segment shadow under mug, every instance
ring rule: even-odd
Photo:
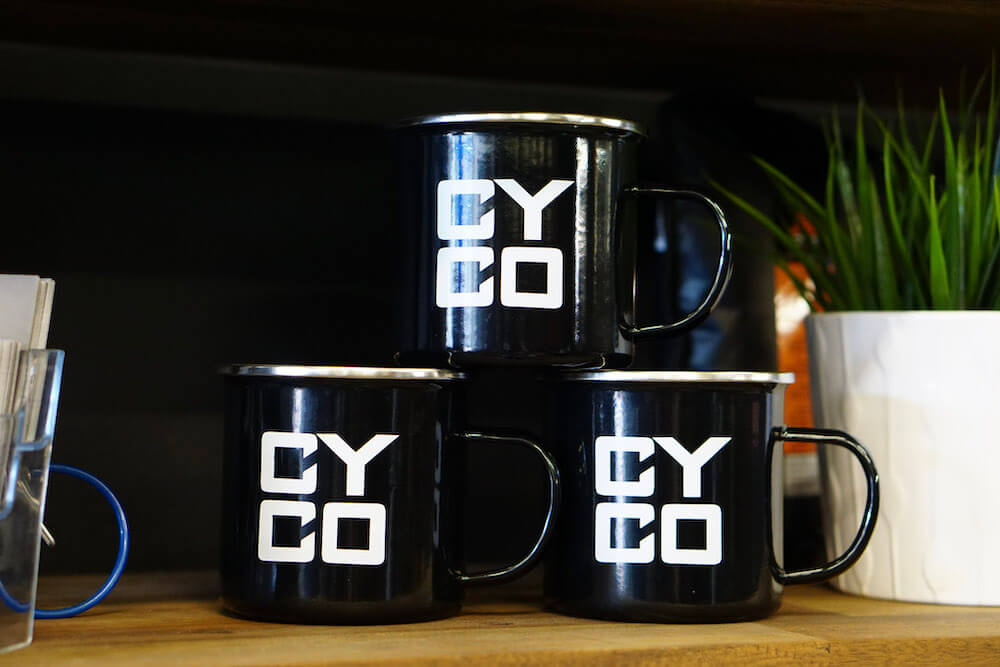
[[[225,368],[225,433],[221,570],[224,606],[235,613],[259,619],[291,622],[357,624],[410,622],[444,617],[459,611],[463,583],[501,582],[523,574],[537,559],[550,534],[559,505],[559,475],[551,458],[534,442],[521,438],[464,431],[457,426],[459,396],[452,388],[464,378],[458,373],[434,369],[244,365]],[[541,533],[527,554],[513,565],[477,574],[462,573],[460,512],[466,480],[465,447],[466,442],[500,442],[529,448],[540,457],[548,478],[548,505]]]
[[[544,583],[547,606],[562,613],[615,620],[667,622],[709,622],[750,620],[771,614],[780,606],[782,585],[820,581],[842,573],[860,557],[874,529],[878,511],[878,476],[868,451],[848,434],[831,430],[791,428],[784,425],[783,389],[795,379],[791,373],[618,371],[561,374],[548,380],[546,442],[553,449],[562,474],[563,500],[554,540],[548,551]],[[822,567],[787,572],[782,565],[782,444],[789,440],[844,447],[858,459],[867,480],[867,498],[859,529],[848,550]]]
[[[724,292],[731,270],[731,239],[722,210],[706,196],[693,191],[638,187],[638,148],[643,135],[636,123],[610,118],[550,113],[480,113],[431,116],[403,122],[397,132],[401,219],[406,279],[403,292],[404,331],[399,361],[440,366],[533,365],[572,367],[623,367],[632,361],[634,340],[682,333],[705,319]],[[712,283],[698,308],[674,322],[645,325],[635,324],[636,231],[634,199],[644,196],[692,200],[708,207],[721,234],[719,258]]]

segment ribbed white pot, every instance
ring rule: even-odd
[[[922,602],[1000,606],[1000,311],[914,311],[817,314],[807,319],[813,409],[816,426],[843,429],[857,438],[868,448],[880,473],[882,505],[873,537],[863,557],[833,584],[843,591],[873,597]],[[829,554],[839,553],[855,534],[865,497],[865,481],[860,469],[848,453],[821,451],[825,535]]]

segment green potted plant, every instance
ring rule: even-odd
[[[996,471],[1000,465],[1000,433],[995,425],[1000,399],[993,389],[1000,381],[1000,152],[998,145],[998,97],[994,67],[952,115],[943,92],[931,122],[915,133],[901,102],[893,120],[885,120],[862,102],[858,105],[853,137],[846,136],[835,113],[827,132],[828,166],[824,191],[813,195],[771,164],[756,158],[800,228],[764,214],[737,194],[720,187],[733,203],[768,228],[784,252],[776,258],[814,311],[806,320],[815,425],[843,429],[857,436],[870,449],[882,477],[883,503],[876,533],[863,558],[834,584],[845,591],[882,598],[962,604],[1000,604],[1000,529]],[[831,552],[851,536],[864,500],[864,482],[850,461],[821,452],[825,533]],[[802,263],[810,278],[804,281],[787,269],[789,260]]]

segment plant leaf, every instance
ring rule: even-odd
[[[805,204],[806,208],[803,212],[811,219],[814,215],[826,219],[827,211],[815,199],[783,173],[775,167],[763,159],[756,157],[750,158],[769,176],[793,193]]]
[[[864,296],[864,309],[879,309],[879,303],[884,286],[880,274],[880,259],[878,255],[878,244],[872,191],[874,184],[869,172],[864,124],[864,101],[859,99],[856,116],[855,139],[855,191],[859,221],[865,221],[869,224],[861,224],[860,248],[861,260],[858,264],[860,283]]]
[[[892,168],[893,156],[890,146],[890,138],[883,130],[883,183],[890,229],[896,246],[898,255],[901,259],[905,271],[904,284],[910,288],[916,306],[920,308],[927,308],[927,300],[921,288],[921,280],[913,263],[911,246],[912,238],[908,241],[904,236],[895,204],[895,193],[896,181],[894,172]]]
[[[952,137],[943,91],[939,91],[939,109],[944,146],[945,164],[945,192],[954,194],[948,197],[949,206],[939,227],[936,220],[935,225],[945,238],[944,246],[948,249],[947,256],[949,272],[949,283],[953,296],[952,301],[957,308],[964,308],[966,300],[966,276],[965,272],[966,252],[965,244],[966,232],[966,222],[964,212],[965,189],[963,168],[960,155],[961,141],[957,150]]]
[[[863,231],[849,169],[844,158],[843,145],[837,117],[833,118],[833,163],[835,188],[838,194],[847,221],[844,241],[846,245],[856,256],[862,241]],[[850,310],[866,310],[866,301],[860,286],[860,281],[856,271],[841,267],[837,274],[842,277]],[[857,260],[863,262],[865,258],[861,257]]]
[[[995,309],[1000,307],[1000,277],[998,273],[1000,269],[1000,241],[994,245],[991,258],[984,273],[982,284],[977,302],[978,307]],[[1000,177],[994,177],[991,190],[992,190],[993,216],[996,222],[998,232],[1000,236]]]
[[[942,244],[942,237],[940,233],[938,207],[935,200],[935,191],[934,176],[931,174],[929,187],[930,203],[928,214],[929,218],[928,253],[930,264],[930,283],[932,306],[936,309],[951,309],[951,302],[947,266]]]
[[[827,306],[822,295],[817,293],[814,289],[805,284],[792,270],[787,261],[782,257],[777,257],[776,262],[779,267],[784,273],[796,289],[799,294],[805,299],[810,306],[811,311],[815,312],[826,310]]]
[[[815,309],[1000,308],[1000,88],[995,54],[987,74],[978,78],[969,96],[962,83],[957,106],[949,111],[945,91],[940,89],[937,102],[927,121],[908,118],[901,93],[898,98],[896,119],[887,123],[860,98],[852,137],[844,133],[836,109],[824,129],[827,151],[827,172],[823,194],[818,197],[762,158],[754,158],[789,212],[807,217],[813,226],[802,236],[791,234],[788,224],[781,224],[739,200],[751,216],[771,232],[785,256],[775,260],[779,267],[786,268],[785,259],[800,259],[814,282],[800,280],[796,287]],[[881,169],[869,162],[869,142],[874,126],[879,130]]]
[[[965,208],[969,226],[968,233],[968,274],[967,283],[969,295],[977,295],[982,277],[980,271],[982,266],[984,237],[983,208],[981,198],[981,188],[982,180],[980,172],[983,160],[981,146],[981,125],[977,118],[975,122],[975,131],[971,149],[972,157],[969,176],[965,181],[968,183]],[[975,307],[975,302],[971,301],[967,307]],[[990,231],[988,225],[986,231]]]
[[[783,246],[797,259],[801,261],[819,289],[827,293],[830,299],[831,307],[843,310],[844,301],[831,282],[825,270],[814,257],[803,251],[793,238],[782,227],[751,204],[714,181],[709,182],[737,206],[768,229],[779,243]]]

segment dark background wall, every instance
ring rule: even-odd
[[[383,119],[396,107],[398,115],[495,104],[510,88],[469,83],[440,97],[441,81],[408,82],[406,101],[365,102],[308,117],[258,107],[235,94],[223,109],[199,110],[37,99],[0,101],[0,197],[4,201],[2,271],[40,273],[58,284],[49,345],[68,352],[53,460],[85,467],[105,479],[122,497],[133,531],[131,569],[216,567],[221,469],[221,383],[215,371],[226,362],[261,362],[392,365],[400,319],[395,287],[401,279],[398,261],[372,258],[402,253],[395,231],[392,143]],[[515,557],[531,540],[531,519],[499,516],[497,497],[510,497],[519,517],[540,516],[541,478],[514,488],[491,471],[512,472],[530,464],[513,453],[486,447],[472,458],[477,484],[468,511],[487,520],[471,522],[472,559]],[[42,551],[44,571],[95,571],[107,569],[113,557],[114,524],[101,499],[73,479],[53,478],[46,521],[59,545]],[[654,114],[656,103],[626,93],[609,102],[593,91],[570,92],[527,86],[529,107],[600,111],[617,106],[626,118]],[[283,93],[266,67],[257,78],[243,71],[247,89],[265,97]],[[475,419],[524,427],[524,411],[515,405]],[[486,528],[506,520],[511,539]],[[523,383],[501,378],[481,382],[487,396],[498,382]],[[318,78],[328,86],[352,83],[351,75],[333,80]],[[63,78],[73,62],[57,63]]]
[[[215,371],[225,361],[269,361],[384,364],[391,362],[394,306],[391,287],[398,278],[391,261],[374,267],[367,258],[388,227],[392,195],[384,134],[377,128],[59,105],[7,104],[0,108],[4,123],[0,176],[7,215],[4,271],[39,272],[55,278],[58,292],[49,343],[68,352],[54,459],[95,471],[122,493],[134,531],[133,567],[205,566],[212,563],[217,542],[221,395]],[[61,546],[51,554],[63,569],[102,567],[90,545],[111,543],[111,522],[79,505],[86,499],[61,479],[53,482],[49,520]]]
[[[215,0],[127,3],[116,0],[5,0],[0,12],[0,271],[43,274],[57,280],[50,345],[67,350],[67,364],[53,458],[104,476],[123,499],[133,530],[132,569],[215,567],[218,548],[221,413],[218,365],[235,361],[390,364],[399,317],[395,303],[398,263],[370,261],[373,246],[399,248],[393,229],[393,162],[384,124],[401,117],[455,110],[553,110],[626,117],[651,128],[643,169],[650,179],[707,190],[712,175],[765,207],[773,205],[746,154],[759,153],[809,183],[825,168],[816,121],[837,101],[850,110],[859,91],[872,103],[893,106],[901,84],[910,109],[934,108],[941,84],[954,94],[963,68],[974,76],[988,64],[1000,30],[1000,4],[980,1],[915,0],[802,2],[797,0],[621,0],[616,3],[555,0],[365,6],[319,0]],[[692,336],[640,348],[636,366],[648,368],[773,368],[774,360],[769,249],[758,228],[730,210],[737,251],[735,280],[715,315]],[[468,554],[478,561],[514,559],[537,527],[542,486],[518,451],[478,449],[470,460]],[[659,208],[645,213],[639,312],[651,320],[675,315],[696,291],[715,241],[690,210]],[[109,569],[114,545],[111,514],[92,491],[71,479],[53,479],[46,519],[59,545],[43,551],[43,572]],[[535,430],[541,418],[537,387],[523,373],[485,373],[470,387],[473,423]]]
[[[761,152],[785,164],[806,163],[817,126],[706,92],[674,96],[667,91],[639,91],[307,70],[20,47],[0,44],[0,51],[24,66],[0,71],[9,95],[0,101],[0,196],[4,208],[0,270],[53,276],[57,284],[50,345],[68,352],[53,460],[83,467],[103,477],[122,497],[133,529],[132,569],[212,568],[217,564],[221,462],[221,383],[215,371],[226,362],[264,362],[390,365],[401,320],[395,288],[402,279],[397,261],[373,260],[375,248],[398,256],[392,145],[384,123],[392,118],[459,109],[537,109],[606,114],[634,119],[649,125],[651,137],[643,157],[648,180],[707,189],[709,174],[763,193],[763,185],[745,163],[746,152]],[[739,239],[734,286],[714,319],[695,336],[645,347],[637,363],[643,367],[773,369],[774,358],[769,247],[753,225],[734,214],[731,221]],[[467,550],[472,561],[516,560],[541,522],[542,480],[523,453],[484,447],[470,457]],[[696,277],[716,244],[687,210],[660,209],[646,212],[641,299],[646,320],[678,314],[683,280]],[[46,520],[59,545],[43,551],[43,571],[101,571],[110,566],[114,541],[112,517],[98,496],[71,479],[53,478]],[[541,420],[539,389],[524,371],[482,374],[471,386],[471,423],[536,431]]]

